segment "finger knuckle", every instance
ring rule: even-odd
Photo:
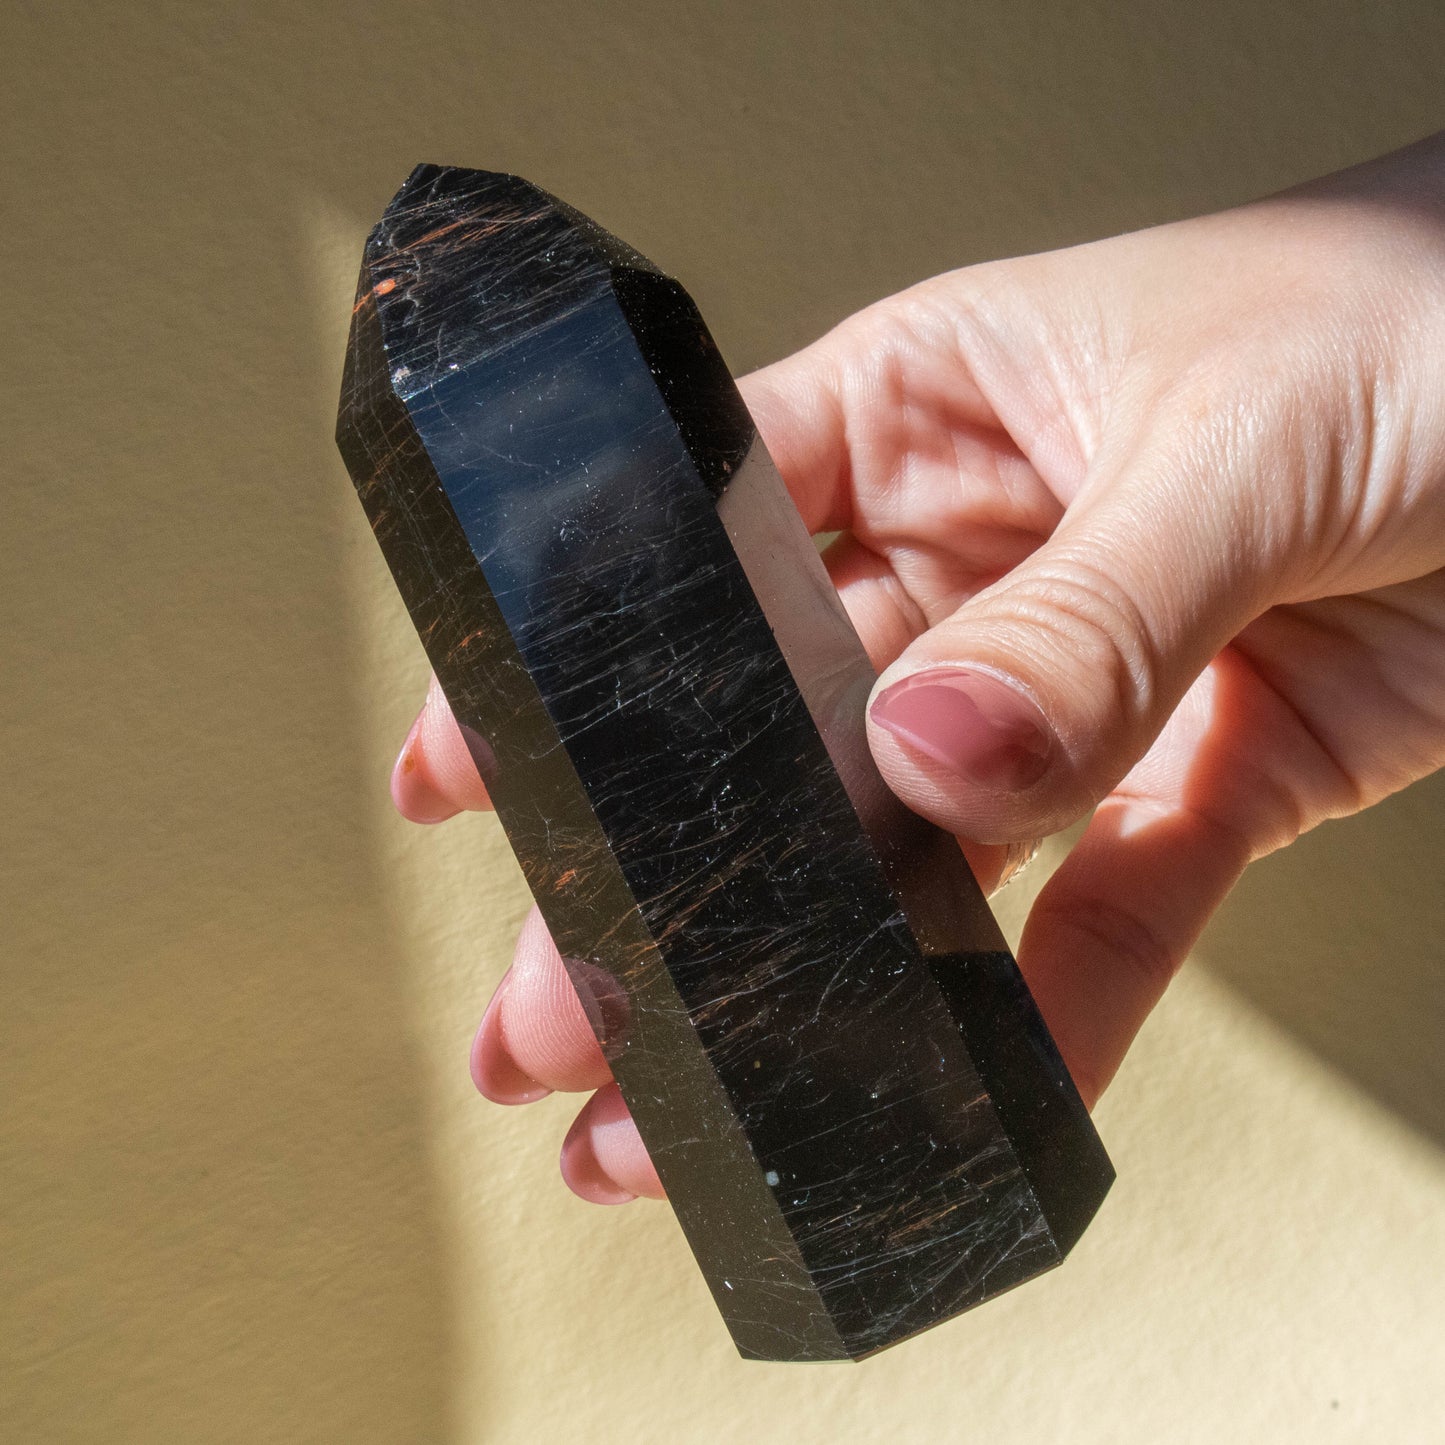
[[[1074,941],[1077,951],[1091,962],[1104,962],[1125,972],[1151,1000],[1161,994],[1178,971],[1182,958],[1163,936],[1132,909],[1097,897],[1077,896],[1045,904],[1055,937]]]
[[[1153,635],[1145,613],[1123,582],[1102,562],[1067,553],[1051,560],[1048,571],[1032,576],[1026,589],[1008,599],[1018,628],[1017,645],[1040,659],[1042,677],[1087,682],[1089,695],[1105,716],[1086,719],[1092,725],[1137,720],[1149,716],[1158,698],[1161,646]]]

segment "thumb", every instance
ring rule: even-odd
[[[1224,486],[1206,495],[1180,466],[1161,456],[1118,477],[1090,477],[1050,540],[1012,571],[917,638],[878,679],[869,707],[869,742],[887,782],[910,807],[957,834],[982,842],[1011,843],[1040,837],[1070,825],[1113,789],[1150,745],[1203,667],[1269,602],[1263,561],[1248,540],[1256,531],[1247,512],[1251,488]]]

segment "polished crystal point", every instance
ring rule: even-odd
[[[623,243],[535,186],[509,175],[421,165],[396,195],[366,244],[346,366],[337,438],[370,522],[551,932],[592,999],[605,1052],[719,1308],[744,1356],[779,1360],[863,1357],[1058,1264],[1092,1217],[1114,1175],[1088,1117],[955,841],[904,809],[880,782],[863,739],[863,708],[874,675],[703,322],[684,289]]]

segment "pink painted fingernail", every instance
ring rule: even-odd
[[[1021,691],[991,673],[963,668],[932,668],[913,675],[886,688],[873,703],[870,714],[873,721],[907,745],[974,784],[995,791],[1022,791],[1038,781],[1050,765],[1054,750],[1053,735],[1039,710]]]
[[[513,1060],[502,1036],[501,1019],[502,1002],[511,974],[510,968],[491,999],[475,1036],[470,1053],[470,1073],[475,1086],[482,1095],[493,1102],[505,1105],[519,1105],[546,1097],[552,1090],[533,1079],[519,1068]]]
[[[419,714],[409,731],[396,760],[390,779],[390,791],[395,807],[405,818],[418,823],[435,824],[454,816],[457,810],[434,789],[420,764],[417,749],[424,714]]]

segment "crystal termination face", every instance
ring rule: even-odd
[[[421,165],[396,195],[366,244],[343,382],[337,439],[373,529],[554,939],[594,1006],[603,1047],[715,1300],[742,1355],[771,1360],[862,1358],[1057,1265],[1078,1238],[1114,1178],[1109,1162],[955,841],[901,807],[872,768],[862,730],[872,671],[695,306],[676,281],[571,208],[515,176]]]

